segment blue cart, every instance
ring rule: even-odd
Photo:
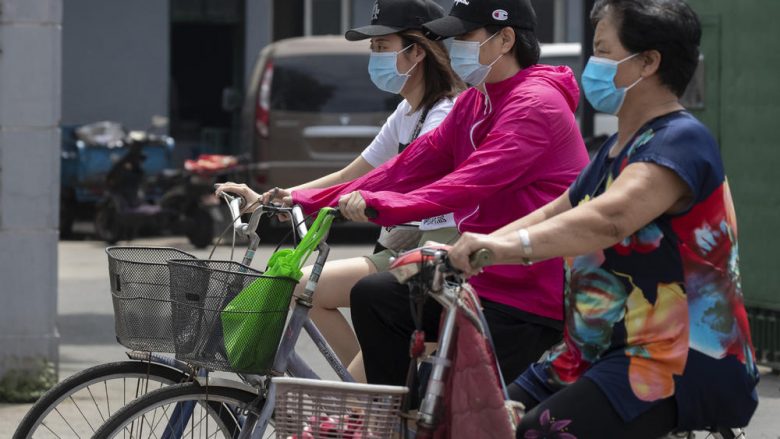
[[[113,165],[127,154],[126,138],[127,134],[120,124],[113,122],[99,122],[91,124],[76,126],[63,126],[61,130],[61,181],[60,234],[65,237],[71,234],[74,220],[78,218],[93,218],[96,203],[104,197],[106,176]],[[146,176],[155,176],[172,167],[172,154],[175,140],[164,135],[161,140],[144,146],[143,153],[146,157],[143,166]]]

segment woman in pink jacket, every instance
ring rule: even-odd
[[[574,115],[580,92],[570,68],[538,65],[539,46],[534,33],[535,15],[528,0],[494,0],[487,2],[456,2],[448,16],[424,25],[430,32],[443,37],[457,36],[450,51],[453,68],[472,87],[461,95],[450,113],[438,128],[419,138],[400,155],[357,180],[330,188],[295,191],[292,199],[309,211],[338,203],[349,219],[366,221],[365,207],[377,210],[376,224],[392,225],[453,212],[460,232],[490,233],[562,195],[589,160]],[[560,338],[563,303],[563,260],[553,259],[530,267],[516,266],[491,267],[471,281],[482,300],[503,374],[514,377]],[[397,283],[390,273],[380,273],[363,278],[351,291],[352,318],[363,352],[368,382],[403,385],[407,368],[409,338],[414,328],[409,308],[407,287]],[[424,328],[429,339],[436,336],[440,309],[434,302],[425,305]],[[517,343],[518,337],[528,341]]]

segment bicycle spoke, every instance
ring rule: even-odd
[[[84,419],[89,427],[92,430],[93,434],[96,430],[95,429],[89,421],[86,416],[81,409],[81,407],[79,406],[71,395],[69,398],[73,403],[76,408]]]
[[[126,392],[126,377],[123,377],[122,380],[123,391],[122,395],[123,399],[123,406],[127,405],[126,398],[127,393]],[[123,439],[127,439],[126,436],[126,429],[123,429]],[[131,438],[129,439],[132,439],[132,435],[131,433]]]
[[[141,429],[143,429],[143,421],[146,420],[146,416],[145,414],[142,418],[141,423],[142,421]],[[150,433],[153,434],[154,434],[154,432],[155,428],[150,425]],[[155,437],[159,437],[156,435],[155,433]]]
[[[192,425],[191,429],[191,433],[195,433],[194,432],[195,427],[199,427],[203,422],[204,418],[208,419],[209,414],[207,409],[205,412],[205,415],[200,417],[197,424]],[[208,425],[208,420],[206,421],[206,425]],[[194,415],[193,417],[193,423],[194,421]]]
[[[163,408],[161,407],[163,413],[162,414],[161,418],[155,422],[155,420],[157,416],[156,413],[152,421],[154,425],[153,424],[153,429],[156,429],[159,425],[164,419],[167,420],[167,423],[170,427],[171,423],[171,419],[170,419],[167,414],[168,410],[168,407]],[[157,411],[156,409],[155,412]]]
[[[49,426],[44,423],[41,423],[41,426],[45,428],[50,432],[58,439],[63,439],[53,431]]]
[[[108,394],[108,390],[107,381],[103,381],[107,407],[109,417],[111,416],[110,403],[110,398]]]
[[[57,407],[54,410],[62,419],[71,430],[75,434],[78,436],[78,433],[74,428],[62,414]]]
[[[106,419],[103,416],[102,411],[101,411],[95,398],[91,391],[90,387],[86,387],[86,389],[90,396],[97,410],[99,415],[100,415],[102,422],[104,423]]]

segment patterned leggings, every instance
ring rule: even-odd
[[[558,392],[540,403],[518,385],[513,383],[509,386],[510,398],[523,403],[527,409],[527,413],[518,428],[516,438],[522,439],[657,439],[672,431],[677,423],[677,406],[674,396],[664,400],[626,424],[597,385],[590,380],[583,377],[573,384]]]

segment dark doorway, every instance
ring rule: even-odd
[[[172,2],[171,35],[170,132],[186,157],[205,152],[220,153],[232,153],[237,151],[237,137],[244,67],[244,40],[243,1],[231,1],[223,3],[217,9],[218,1],[202,1],[197,8],[192,3],[177,1]]]
[[[536,35],[540,42],[546,43],[550,43],[554,42],[554,28],[555,2],[551,0],[532,0],[532,5],[536,13],[537,18]]]
[[[273,0],[273,41],[288,38],[302,36],[304,33],[304,0]]]

